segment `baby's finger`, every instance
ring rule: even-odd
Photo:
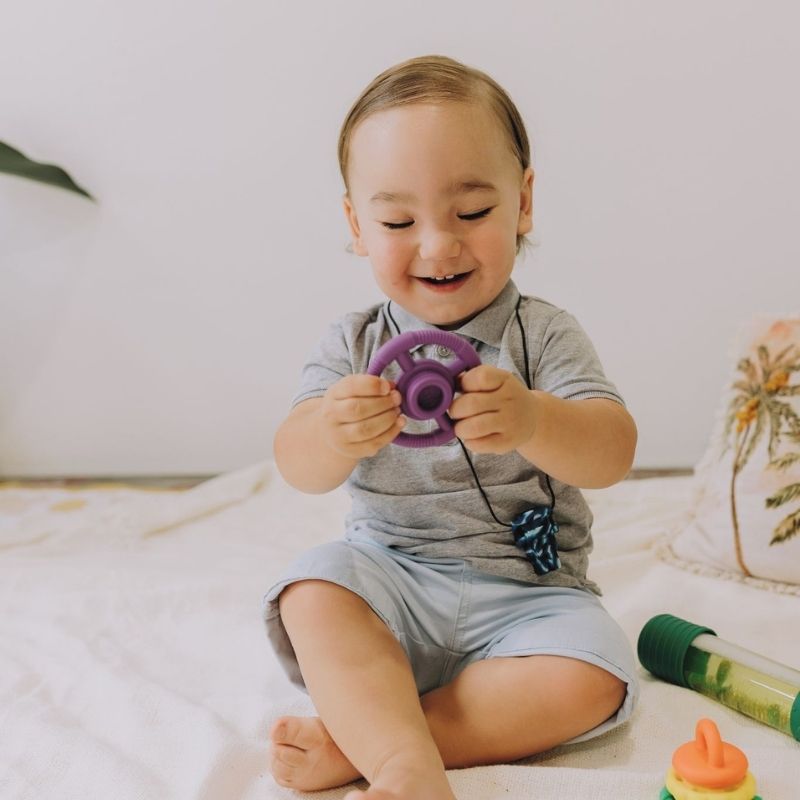
[[[395,407],[381,414],[341,426],[348,442],[355,444],[365,444],[379,439],[382,445],[392,440],[398,431],[402,428],[406,421],[405,417],[399,414]]]
[[[486,364],[482,364],[461,374],[460,379],[460,387],[462,392],[484,392],[493,391],[499,388],[510,374],[505,370]]]
[[[391,382],[378,376],[363,374],[353,374],[344,377],[330,387],[331,396],[335,399],[339,400],[351,397],[372,397],[388,395],[393,388]]]
[[[399,406],[401,402],[401,396],[398,391],[394,390],[388,394],[377,397],[350,397],[336,402],[336,416],[339,421],[345,423],[366,420],[382,414]]]
[[[471,416],[466,419],[460,420],[454,427],[455,435],[463,440],[470,440],[477,439],[499,433],[502,426],[500,415],[495,412],[490,412]]]
[[[486,393],[473,391],[467,394],[462,394],[456,397],[448,410],[448,415],[455,420],[462,419],[492,410],[496,401]]]
[[[407,420],[403,415],[399,415],[388,429],[378,436],[372,439],[362,442],[349,445],[348,449],[351,455],[360,458],[369,457],[374,455],[394,440],[402,430]]]

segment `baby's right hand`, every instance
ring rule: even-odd
[[[347,375],[327,389],[320,408],[322,434],[327,444],[337,452],[349,458],[358,459],[374,455],[398,435],[407,421],[400,413],[401,396],[392,383],[380,377],[364,374]]]

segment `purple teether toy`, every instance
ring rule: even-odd
[[[456,378],[461,372],[479,365],[480,360],[474,348],[464,339],[450,332],[432,329],[423,329],[403,333],[391,339],[377,351],[368,367],[368,374],[379,376],[392,361],[397,361],[403,372],[397,381],[397,388],[402,396],[401,411],[409,417],[418,420],[436,419],[439,429],[427,434],[411,434],[402,432],[393,440],[394,444],[410,447],[424,447],[442,445],[454,438],[454,428],[446,412],[451,404],[456,387]],[[434,344],[452,349],[457,359],[446,364],[430,359],[413,359],[408,351],[421,344]]]

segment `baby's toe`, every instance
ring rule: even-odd
[[[282,717],[275,721],[270,732],[270,739],[277,744],[288,745],[306,750],[318,746],[322,743],[322,738],[318,723],[318,719],[314,717]]]
[[[272,752],[272,759],[274,763],[278,763],[288,768],[295,770],[300,767],[305,766],[308,760],[308,756],[306,752],[298,748],[290,746],[277,744],[279,745],[273,745]]]

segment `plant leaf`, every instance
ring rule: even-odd
[[[758,382],[758,377],[756,369],[750,358],[745,357],[740,360],[737,365],[737,370],[744,374],[751,384]]]
[[[52,185],[80,194],[94,201],[91,194],[74,182],[67,172],[55,165],[36,162],[28,158],[21,152],[0,141],[0,173],[12,174],[35,181]]]
[[[783,471],[794,464],[800,462],[800,452],[792,452],[783,455],[769,462],[768,467]]]
[[[800,418],[794,411],[792,407],[789,403],[780,403],[780,411],[781,415],[787,422],[790,430],[795,431],[800,430]]]
[[[781,420],[782,416],[781,409],[781,404],[773,400],[767,400],[767,413],[769,417],[770,427],[770,432],[768,448],[768,455],[770,460],[774,460],[776,448],[779,442],[781,434]]]
[[[766,499],[766,508],[776,508],[792,500],[800,497],[800,483],[795,483],[784,487],[770,497]]]
[[[795,536],[800,530],[800,509],[785,518],[775,529],[771,540],[770,545],[783,542]]]
[[[758,345],[757,352],[764,379],[768,378],[772,370],[772,366],[770,362],[768,348],[764,345]]]
[[[791,344],[786,347],[775,357],[775,361],[773,369],[784,368],[788,365],[782,364],[785,359],[790,363],[792,358],[786,359],[787,355],[791,353],[795,348],[795,344]]]

